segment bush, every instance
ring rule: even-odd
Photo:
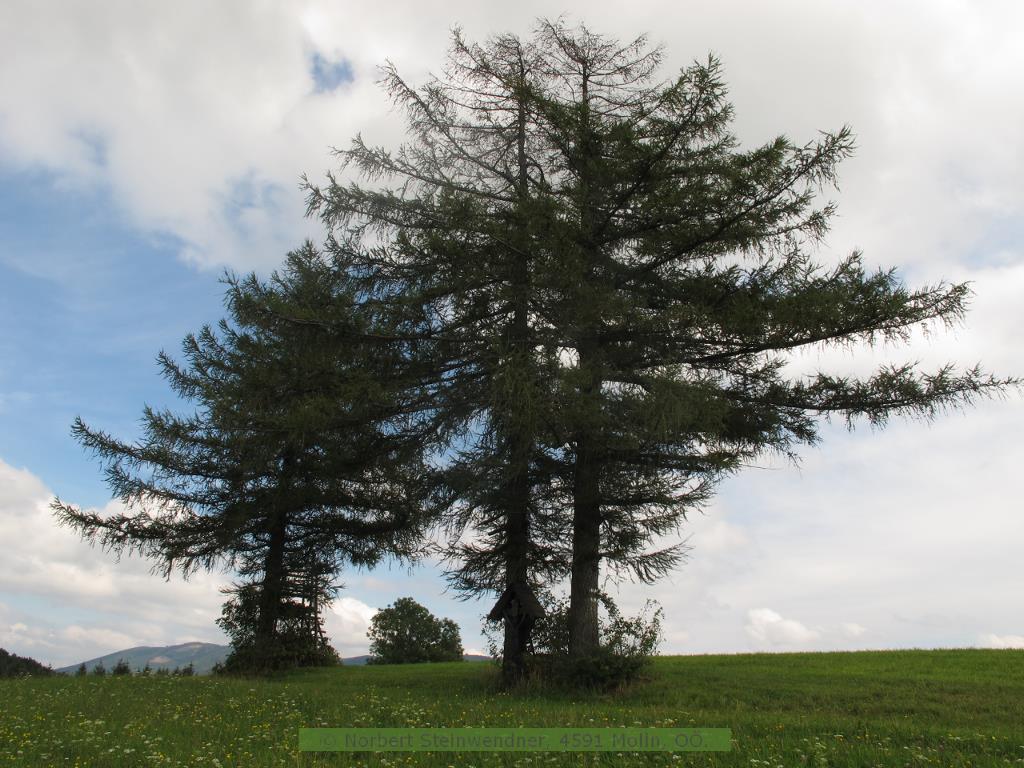
[[[111,670],[112,674],[116,676],[129,675],[131,674],[131,669],[128,663],[122,657]]]
[[[242,585],[227,591],[233,596],[224,605],[217,623],[229,637],[232,650],[224,661],[213,666],[213,674],[243,675],[260,674],[301,667],[337,666],[342,662],[322,631],[322,620],[320,614],[309,607],[289,602],[285,603],[274,640],[258,639],[256,632],[259,615],[260,590],[257,585]]]
[[[570,657],[568,650],[568,598],[557,599],[549,595],[539,595],[545,609],[545,616],[536,623],[533,632],[534,655],[528,660],[532,676],[569,687],[608,690],[630,683],[639,677],[657,651],[662,639],[662,624],[663,610],[653,601],[648,600],[640,614],[633,617],[624,617],[608,594],[602,593],[598,597],[604,614],[600,620],[600,648],[586,657]],[[498,657],[498,644],[491,640],[491,654]]]
[[[240,675],[263,674],[301,667],[318,667],[339,665],[341,661],[335,649],[326,643],[317,647],[310,643],[298,646],[278,638],[276,642],[259,644],[253,643],[235,646],[225,660],[215,665],[212,674]]]
[[[391,664],[450,661],[463,661],[463,650],[458,627],[451,619],[438,620],[424,607],[410,597],[397,599],[394,604],[381,610],[373,617],[368,635],[371,640],[369,664]]]
[[[106,675],[106,669],[101,660],[101,662],[96,663],[91,673],[96,676],[102,677]]]

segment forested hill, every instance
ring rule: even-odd
[[[230,646],[208,643],[192,642],[172,646],[150,647],[149,646],[129,648],[84,661],[87,671],[91,672],[98,664],[102,664],[107,672],[111,671],[116,663],[123,659],[134,673],[148,665],[151,670],[183,668],[191,664],[196,674],[208,674],[216,663],[223,662],[230,650]],[[343,664],[357,666],[366,664],[368,655],[343,658]],[[74,674],[80,665],[76,663],[59,668],[55,672]],[[488,661],[490,657],[466,653],[463,658],[467,661]]]
[[[0,648],[0,677],[16,677],[26,675],[38,676],[43,675],[51,675],[55,672],[50,668],[33,659],[12,654]]]
[[[195,672],[201,674],[209,673],[215,663],[222,662],[230,650],[228,646],[201,642],[191,642],[170,646],[152,647],[146,646],[129,648],[85,661],[86,669],[91,672],[99,663],[109,672],[122,658],[133,672],[140,670],[148,665],[152,670],[182,668],[191,664]],[[56,671],[74,673],[80,664],[73,664]]]

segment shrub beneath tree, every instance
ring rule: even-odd
[[[602,592],[598,598],[604,614],[599,615],[600,645],[585,656],[577,657],[570,653],[569,598],[555,598],[549,594],[540,595],[546,613],[533,628],[534,653],[528,658],[528,667],[533,674],[553,683],[575,688],[608,690],[620,687],[638,679],[648,666],[663,640],[662,625],[663,609],[649,599],[642,612],[634,617],[624,617],[610,596]],[[497,643],[492,639],[490,651],[496,658],[500,655]]]

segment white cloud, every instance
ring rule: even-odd
[[[403,0],[383,7],[314,1],[256,6],[243,2],[148,5],[112,0],[82,6],[26,0],[4,3],[0,13],[0,160],[8,166],[51,169],[67,184],[106,190],[135,226],[181,238],[184,257],[201,264],[267,266],[312,228],[301,221],[302,201],[295,184],[302,171],[317,177],[332,164],[327,151],[361,131],[372,141],[392,144],[402,136],[402,124],[376,85],[377,66],[392,58],[412,83],[440,67],[452,25],[460,24],[474,40],[503,30],[527,34],[536,17],[553,12],[542,0],[499,6],[457,0],[439,9]],[[994,222],[1014,220],[1024,199],[1018,180],[1024,164],[1017,128],[1024,117],[1024,96],[1018,82],[1024,56],[1016,38],[1024,13],[1017,3],[906,3],[896,7],[867,4],[845,6],[802,0],[762,7],[737,0],[698,7],[638,1],[625,16],[619,4],[569,0],[560,8],[600,32],[626,37],[646,32],[667,47],[665,74],[712,49],[724,59],[742,137],[760,142],[782,131],[801,141],[848,121],[858,131],[860,152],[844,169],[843,215],[830,242],[841,252],[860,244],[877,263],[951,264]],[[330,93],[318,93],[312,77],[312,56],[349,65],[355,79]]]
[[[700,550],[702,557],[709,556],[723,556],[733,552],[742,551],[748,549],[752,543],[747,533],[744,529],[725,520],[711,518],[707,524],[696,531],[690,543]]]
[[[165,645],[192,641],[227,642],[215,623],[225,597],[220,590],[231,582],[224,573],[197,573],[187,581],[174,574],[168,581],[151,573],[151,562],[135,557],[125,557],[118,563],[112,555],[83,543],[75,533],[57,526],[48,506],[54,495],[29,470],[13,468],[0,459],[0,540],[13,543],[0,561],[0,607],[0,646],[60,666],[136,645]],[[345,655],[364,653],[369,643],[365,635],[376,609],[347,594],[334,602],[325,616],[325,627],[333,644]],[[108,513],[119,505],[113,501],[103,512]]]
[[[0,563],[0,596],[5,602],[0,628],[6,624],[2,642],[13,651],[24,650],[58,666],[134,645],[176,643],[197,639],[220,643],[224,639],[214,623],[224,598],[219,590],[229,582],[225,575],[200,573],[186,581],[175,575],[169,581],[151,573],[152,563],[136,557],[125,557],[119,562],[110,554],[83,543],[73,531],[58,527],[48,506],[54,495],[29,470],[13,468],[0,459],[0,539],[11,543]],[[110,512],[117,505],[113,501],[103,512]]]
[[[48,493],[43,484],[38,478],[26,469],[18,469],[0,462],[0,514],[5,518],[23,517],[32,514],[32,507],[24,502],[29,499],[38,500],[47,498]]]
[[[122,649],[137,644],[138,640],[134,637],[120,632],[104,628],[90,627],[82,627],[75,624],[67,627],[59,633],[59,638],[79,645],[115,649]]]
[[[1024,415],[1016,398],[941,418],[932,426],[896,421],[885,431],[824,428],[821,446],[805,450],[801,468],[770,461],[765,469],[750,468],[724,483],[705,515],[693,515],[683,531],[693,548],[687,563],[653,587],[628,583],[613,591],[626,613],[636,613],[648,596],[659,600],[666,612],[666,652],[739,652],[748,648],[744,626],[763,635],[762,647],[771,647],[765,616],[753,623],[747,612],[768,607],[779,616],[795,620],[819,636],[801,647],[818,650],[912,647],[960,647],[978,644],[992,626],[1004,624],[1019,587],[1019,542],[1024,539],[1024,523],[1014,506],[1016,469],[1024,460],[1024,446],[1012,437],[1024,430]]]
[[[49,619],[14,611],[6,605],[0,604],[0,646],[20,654],[25,655],[60,666],[70,661],[81,660],[139,644],[137,636],[102,627],[84,627],[74,624],[61,628],[54,628]],[[13,615],[23,616],[24,620],[10,621]]]
[[[56,173],[63,184],[105,190],[133,224],[143,230],[170,234],[183,240],[183,256],[200,264],[266,265],[278,261],[308,228],[303,222],[298,180],[304,170],[318,175],[327,165],[329,144],[346,142],[364,111],[357,106],[367,99],[316,94],[310,66],[314,48],[298,17],[285,6],[265,6],[261,12],[246,12],[249,5],[186,3],[174,8],[110,2],[87,7],[25,3],[4,5],[0,61],[6,74],[0,95],[0,155],[9,167],[42,167]],[[373,89],[369,81],[352,89]]]
[[[858,638],[866,634],[868,630],[864,627],[856,623],[850,622],[844,622],[840,628],[842,635],[847,638],[853,639]]]
[[[985,647],[1001,649],[1024,649],[1024,635],[998,635],[989,633],[980,637],[980,644]]]
[[[808,628],[799,622],[794,620],[784,618],[773,610],[763,608],[748,611],[747,618],[747,623],[744,628],[748,635],[759,644],[766,644],[772,646],[799,646],[806,645],[818,639],[821,633]]]
[[[335,601],[325,616],[325,628],[333,644],[344,657],[365,653],[368,646],[367,631],[377,610],[354,597],[344,596]]]

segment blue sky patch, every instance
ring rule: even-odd
[[[58,494],[81,503],[100,506],[109,499],[98,467],[69,436],[70,425],[76,414],[123,439],[134,437],[143,405],[178,407],[177,400],[160,376],[154,359],[161,348],[176,354],[184,335],[223,316],[222,289],[214,274],[198,272],[179,261],[180,242],[138,233],[126,225],[105,193],[82,194],[59,188],[49,174],[0,174],[0,305],[4,309],[0,330],[0,457],[14,466],[27,466]]]
[[[316,93],[331,92],[341,85],[352,81],[354,77],[350,63],[344,59],[340,61],[330,61],[318,53],[314,53],[311,60],[311,71],[314,81]]]

